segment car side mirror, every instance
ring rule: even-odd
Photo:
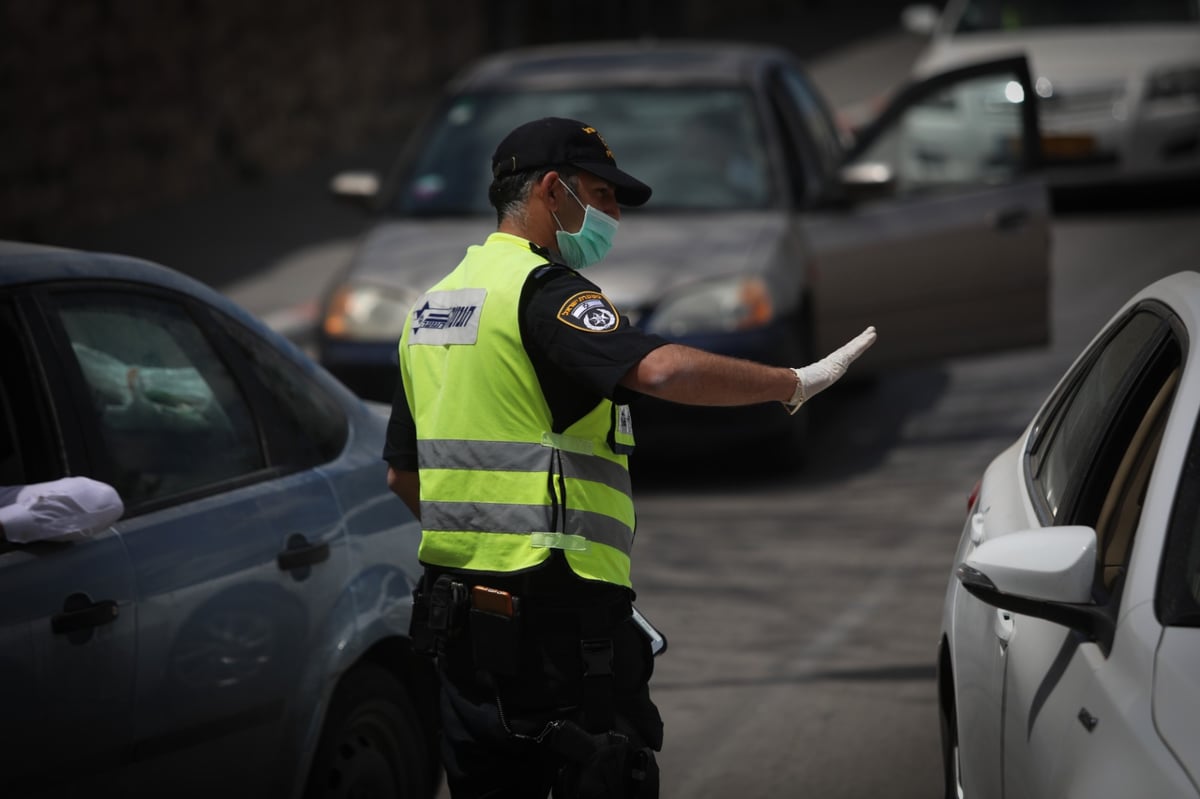
[[[938,22],[939,16],[936,6],[927,4],[917,4],[904,7],[901,13],[901,25],[908,32],[921,35],[928,35],[934,32]]]
[[[997,608],[1059,624],[1081,633],[1099,644],[1106,654],[1110,650],[1115,630],[1115,621],[1106,608],[1097,605],[1091,595],[1095,577],[1097,540],[1094,529],[1083,526],[1062,526],[1036,529],[1012,533],[984,541],[956,570],[956,576],[966,591],[987,604]]]
[[[890,165],[882,162],[851,163],[841,168],[839,175],[843,195],[851,204],[868,200],[888,197],[894,193],[896,183],[894,173]]]
[[[336,174],[331,180],[329,186],[331,192],[336,197],[363,208],[372,208],[380,192],[380,180],[378,174],[372,171],[345,171]]]

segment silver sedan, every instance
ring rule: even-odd
[[[794,56],[780,49],[746,44],[664,42],[562,46],[504,53],[482,60],[451,84],[428,125],[413,135],[389,182],[364,172],[337,176],[335,190],[363,201],[382,214],[327,293],[318,345],[319,360],[363,396],[389,401],[396,381],[396,345],[410,304],[494,228],[495,215],[486,202],[491,151],[508,130],[529,119],[550,115],[582,119],[601,130],[622,168],[654,187],[648,205],[624,212],[616,246],[606,260],[588,271],[625,317],[648,331],[711,351],[783,365],[801,365],[841,344],[871,323],[880,329],[880,341],[855,368],[858,375],[897,364],[1044,343],[1047,337],[1049,241],[1047,191],[1037,173],[1039,152],[1036,104],[1025,60],[1018,57],[965,67],[909,87],[871,124],[853,136],[842,129]],[[801,434],[804,423],[777,408],[721,409],[676,408],[648,400],[633,407],[639,445],[674,452]]]

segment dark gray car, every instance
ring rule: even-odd
[[[433,676],[426,660],[413,657],[407,635],[420,525],[387,488],[380,454],[386,420],[279,336],[217,293],[175,272],[135,259],[0,242],[0,485],[26,484],[78,473],[106,482],[119,490],[126,515],[94,538],[66,543],[0,544],[0,792],[1,796],[429,797],[437,786]]]

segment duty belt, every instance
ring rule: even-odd
[[[589,730],[609,730],[613,724],[613,630],[631,611],[631,599],[626,596],[615,597],[595,596],[589,604],[586,597],[519,597],[508,591],[480,584],[473,585],[461,576],[444,573],[437,576],[427,592],[423,590],[428,574],[416,591],[412,632],[414,646],[419,652],[442,653],[446,641],[457,637],[465,627],[469,627],[476,667],[496,675],[515,674],[518,667],[520,627],[524,615],[532,626],[558,627],[557,622],[569,618],[578,622],[582,684],[582,725]],[[426,614],[427,621],[423,626],[417,617]]]

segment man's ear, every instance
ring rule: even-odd
[[[557,211],[558,198],[556,190],[560,176],[557,171],[551,170],[545,174],[538,184],[538,191],[543,196],[543,200],[552,211]]]

